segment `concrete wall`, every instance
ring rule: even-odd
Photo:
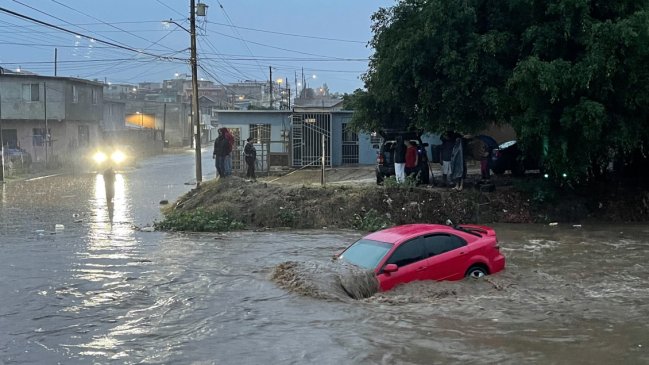
[[[271,142],[278,142],[276,143],[271,143],[271,152],[275,153],[283,152],[287,152],[281,142],[285,140],[288,141],[288,137],[282,138],[282,130],[290,130],[290,124],[289,115],[291,115],[291,111],[218,111],[218,124],[213,125],[218,128],[224,127],[231,128],[240,128],[242,143],[250,134],[250,125],[259,124],[271,124]]]
[[[101,129],[105,131],[109,131],[120,130],[125,128],[125,102],[119,102],[104,100],[103,116],[102,120],[100,124]]]
[[[4,131],[15,129],[19,146],[31,154],[34,162],[44,162],[46,153],[49,161],[65,162],[78,155],[86,143],[79,143],[80,127],[88,131],[88,146],[95,144],[100,140],[99,124],[103,116],[103,110],[102,85],[71,78],[62,78],[28,75],[0,75],[0,90],[2,127]],[[50,143],[37,143],[34,138],[34,129],[46,129],[46,123],[50,133]],[[31,92],[27,99],[23,94],[23,85],[35,84],[39,85],[38,100],[32,101]],[[78,102],[73,103],[72,90],[73,85],[77,88],[79,95]],[[92,96],[93,89],[96,96],[94,104]],[[44,118],[47,111],[47,124]]]

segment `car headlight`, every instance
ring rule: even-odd
[[[101,163],[107,160],[107,158],[108,158],[106,154],[100,151],[98,151],[92,156],[93,160],[97,163]]]
[[[116,151],[111,154],[111,160],[116,163],[120,163],[124,161],[126,159],[126,155],[122,152],[120,151]]]

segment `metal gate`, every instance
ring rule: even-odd
[[[347,128],[348,123],[342,123],[342,164],[359,164],[359,144],[358,135],[354,132]]]
[[[331,114],[327,113],[297,113],[292,115],[292,126],[291,130],[292,148],[292,166],[299,167],[312,165],[316,166],[321,164],[322,160],[322,145],[324,137],[325,149],[325,166],[331,166]]]

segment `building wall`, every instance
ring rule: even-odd
[[[44,81],[39,78],[20,76],[14,76],[4,75],[0,77],[0,97],[2,101],[2,119],[31,120],[44,120],[45,116],[45,102]],[[47,80],[45,84],[47,88],[47,119],[61,120],[65,118],[65,81]],[[23,97],[23,85],[39,84],[39,94],[38,101],[25,100]]]
[[[290,117],[293,113],[290,111],[219,111],[217,117],[218,123],[213,125],[216,127],[240,128],[242,141],[249,136],[251,124],[271,124],[271,152],[277,153],[291,151],[290,144],[291,141],[288,135],[283,136],[282,130],[290,131],[291,127]],[[328,142],[330,147],[332,166],[338,166],[342,165],[342,157],[343,153],[342,148],[342,123],[350,123],[352,112],[335,112],[331,114],[331,140]],[[369,135],[361,133],[358,141],[359,159],[358,163],[368,165],[375,164],[377,150],[373,148]]]
[[[103,87],[79,82],[71,81],[65,86],[66,100],[65,110],[66,112],[65,119],[68,121],[81,121],[99,124],[103,116]],[[73,100],[73,87],[76,88],[78,95],[78,101]],[[93,90],[96,93],[95,100],[92,96]]]
[[[100,124],[101,129],[105,131],[111,131],[120,130],[125,128],[125,102],[117,102],[106,100],[104,100],[103,109],[103,116],[102,121]]]
[[[271,148],[270,152],[276,153],[287,152],[284,141],[288,142],[288,137],[282,137],[282,130],[290,130],[290,122],[289,118],[291,111],[218,111],[218,124],[213,125],[218,128],[224,127],[231,128],[240,128],[240,135],[243,142],[250,136],[250,124],[271,124],[271,130],[270,135],[271,141]]]
[[[100,140],[99,127],[103,112],[102,85],[75,79],[24,75],[1,75],[0,82],[2,130],[15,130],[19,146],[31,154],[34,162],[44,162],[46,153],[49,161],[65,162],[81,155],[80,150],[96,143]],[[38,97],[31,92],[23,94],[23,85],[38,84]],[[49,131],[49,144],[35,133],[35,129],[46,129],[46,124]],[[77,88],[79,95],[78,102],[72,104],[72,84]],[[96,96],[96,103],[93,104],[92,89]],[[80,126],[83,133],[86,138],[80,139]],[[44,118],[47,112],[47,124]]]

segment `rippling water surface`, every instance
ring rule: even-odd
[[[52,178],[3,187],[0,234],[0,364],[148,363],[209,364],[429,364],[434,363],[649,364],[649,282],[649,228],[642,226],[584,226],[580,229],[529,225],[496,225],[508,266],[505,272],[479,280],[440,283],[418,282],[360,300],[351,299],[340,289],[339,272],[330,261],[331,255],[361,235],[350,231],[240,232],[225,235],[146,233],[133,228],[156,219],[158,199],[175,197],[188,189],[181,179],[174,181],[167,173],[177,157],[164,156],[147,166],[118,176],[114,210],[109,215],[100,175],[85,175]],[[55,233],[54,224],[64,224],[65,228]]]

